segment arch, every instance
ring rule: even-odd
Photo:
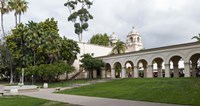
[[[140,42],[140,37],[137,37],[137,41]]]
[[[122,66],[120,62],[118,62],[114,63],[114,66],[113,66],[115,70],[115,76],[116,78],[120,78],[122,75],[121,71],[122,73]]]
[[[194,51],[190,51],[185,60],[187,62],[189,62],[191,57],[195,54],[199,54],[200,52],[199,50],[192,50]]]
[[[165,63],[168,64],[169,64],[171,58],[175,56],[179,56],[182,57],[183,60],[185,60],[186,56],[183,54],[179,52],[177,53],[172,53],[167,56]]]
[[[106,63],[105,66],[105,78],[111,78],[111,65],[108,63]]]
[[[165,77],[165,72],[162,68],[164,64],[163,65],[164,61],[162,58],[158,57],[156,59],[155,57],[152,61],[153,71],[153,77]]]
[[[132,36],[131,38],[130,36],[130,41],[133,42],[134,41]]]
[[[160,58],[164,61],[166,60],[166,57],[161,54],[156,54],[152,56],[151,56],[149,60],[150,60],[151,63],[155,60],[153,59]]]
[[[148,60],[146,56],[142,56],[144,57],[138,57],[135,62],[137,62],[134,64],[138,65],[138,62],[141,60],[145,60],[147,63],[148,65],[150,63],[149,58]]]
[[[173,70],[171,67],[170,73],[171,77],[183,77],[184,75],[184,60],[181,56],[175,55],[176,56],[172,56],[169,61],[170,64],[172,65],[173,64],[172,68],[173,66]],[[182,68],[179,66],[181,66],[181,62],[182,64]],[[182,63],[180,60],[182,59]]]
[[[126,61],[124,65],[124,67],[126,71],[126,76],[128,77],[132,77],[134,74],[133,75],[134,71],[133,73],[134,69],[134,65],[132,61]]]
[[[144,59],[140,59],[137,64],[139,72],[138,73],[139,75],[138,76],[142,78],[145,77],[147,77],[147,68],[148,62]]]
[[[193,54],[190,58],[190,71],[191,69],[190,75],[194,77],[200,77],[200,53],[195,53],[197,54]]]
[[[111,63],[112,69],[113,67],[115,64],[115,63],[120,62],[118,63],[123,64],[123,58],[119,58],[117,59],[113,59],[113,61]]]

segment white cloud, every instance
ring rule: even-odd
[[[125,41],[127,35],[133,25],[138,29],[142,36],[145,48],[149,48],[180,43],[184,43],[193,41],[195,40],[191,40],[191,37],[198,34],[200,30],[200,18],[199,8],[200,1],[194,0],[95,0],[90,11],[95,18],[89,22],[89,30],[83,33],[83,39],[86,43],[91,36],[97,33],[105,33],[112,34],[114,31],[118,36],[119,38]],[[74,33],[73,23],[66,21],[69,14],[68,9],[63,4],[67,1],[46,0],[27,0],[29,3],[29,8],[27,12],[22,16],[23,22],[27,22],[28,20],[32,20],[38,22],[43,21],[48,18],[54,17],[58,21],[58,25],[60,30],[59,33],[62,35],[75,40],[78,40],[77,36]],[[10,30],[14,25],[14,20],[13,13],[9,15],[5,16],[5,24],[6,30]]]

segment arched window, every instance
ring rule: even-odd
[[[131,37],[130,36],[130,41],[133,42],[133,38]]]
[[[141,38],[137,37],[137,41],[140,41],[140,39]]]

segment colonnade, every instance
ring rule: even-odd
[[[183,75],[182,77],[196,77],[197,72],[200,67],[200,43],[196,42],[194,43],[182,44],[165,47],[150,49],[145,50],[141,51],[126,53],[119,55],[115,55],[100,57],[106,64],[106,66],[104,70],[101,70],[105,73],[101,76],[103,77],[108,77],[115,78],[119,77],[122,78],[131,77],[136,78],[140,77],[151,78],[156,76],[157,77],[179,77]],[[158,64],[157,65],[156,69],[154,69],[154,64]],[[182,61],[183,63],[180,68],[180,61]]]

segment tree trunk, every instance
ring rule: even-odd
[[[17,28],[17,14],[15,12],[15,22]]]
[[[5,34],[3,22],[3,14],[1,12],[1,24],[3,35],[4,40],[5,38]]]
[[[68,80],[68,73],[66,71],[66,80]]]
[[[22,23],[21,22],[21,14],[19,14],[18,20],[19,18],[18,22],[19,20],[18,24]]]
[[[80,43],[81,41],[80,34],[78,34],[78,37]]]
[[[10,62],[10,84],[13,84],[13,70],[12,70],[12,63]],[[11,61],[11,60],[10,60]]]

